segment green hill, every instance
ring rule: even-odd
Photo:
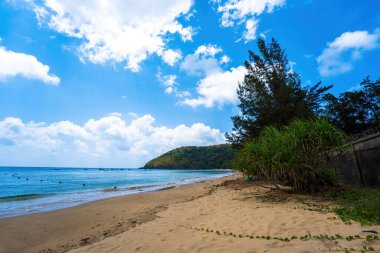
[[[235,151],[230,145],[226,144],[220,144],[222,145],[203,146],[199,147],[195,146],[181,147],[170,151],[152,160],[145,164],[144,168],[154,168],[177,169],[232,169],[232,161],[235,155]]]

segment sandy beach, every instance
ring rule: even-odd
[[[360,232],[366,228],[357,223],[345,224],[333,213],[328,210],[333,204],[317,197],[308,197],[271,190],[260,183],[243,183],[237,175],[216,180],[181,186],[177,188],[101,200],[78,206],[54,211],[10,218],[0,219],[0,252],[92,252],[301,252],[343,252],[347,249],[359,251],[365,246],[374,248],[375,252],[380,252],[380,240],[366,241],[367,233]],[[370,227],[370,229],[380,230],[379,226]],[[350,235],[354,238],[346,240]]]

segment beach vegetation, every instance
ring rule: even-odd
[[[337,202],[340,206],[333,209],[336,214],[345,222],[356,221],[364,225],[380,225],[380,188],[355,188],[347,190],[336,193],[334,197]]]
[[[362,226],[380,225],[380,188],[364,188],[353,187],[349,188],[336,188],[333,193],[331,190],[330,193],[322,197],[330,202],[334,202],[333,206],[320,205],[301,201],[304,206],[293,207],[296,209],[302,209],[308,211],[314,211],[324,213],[333,213],[337,214],[326,219],[333,220],[341,219],[345,224],[350,225],[354,221],[359,222]],[[341,239],[341,235],[336,234],[337,239]],[[354,235],[355,239],[360,235]],[[323,194],[329,193],[327,191]]]
[[[239,83],[237,91],[239,113],[231,118],[233,125],[232,131],[226,134],[226,138],[238,151],[235,161],[235,168],[250,178],[257,178],[267,180],[278,188],[282,185],[288,186],[299,192],[314,193],[333,185],[335,181],[335,172],[329,168],[327,161],[332,150],[340,149],[349,139],[345,135],[356,134],[380,125],[380,78],[374,81],[367,77],[355,88],[342,93],[337,97],[327,92],[332,86],[321,86],[320,82],[312,86],[302,85],[301,78],[294,70],[287,57],[286,53],[274,38],[268,43],[261,37],[257,40],[258,52],[249,51],[248,59],[245,63],[246,73],[243,82]],[[341,212],[342,218],[346,212]]]
[[[320,82],[312,86],[302,84],[300,76],[293,70],[293,63],[288,60],[286,52],[273,37],[269,43],[261,38],[257,40],[258,52],[248,51],[248,59],[245,63],[246,73],[243,82],[239,83],[237,94],[239,100],[238,107],[241,111],[236,115],[231,117],[233,125],[232,131],[226,134],[227,141],[236,147],[240,147],[246,142],[259,137],[262,131],[268,126],[283,127],[296,119],[307,120],[314,118],[327,117],[330,122],[349,135],[362,132],[380,125],[380,77],[375,82],[368,76],[358,85],[354,88],[342,93],[337,97],[328,92],[333,85],[322,86]]]
[[[223,234],[226,236],[230,236],[241,239],[243,238],[269,240],[276,240],[287,243],[297,239],[302,240],[300,241],[319,240],[324,242],[327,241],[334,242],[337,251],[352,252],[370,252],[375,250],[371,245],[367,245],[374,241],[380,240],[377,235],[369,235],[363,238],[359,235],[349,235],[344,237],[339,234],[332,235],[324,234],[313,235],[308,231],[304,236],[298,237],[294,235],[290,237],[280,237],[268,235],[258,235],[254,236],[253,234],[236,234],[232,232],[228,232],[224,231]],[[339,240],[342,241],[347,241],[349,242],[355,240],[361,240],[367,244],[362,246],[360,250],[359,249],[343,247],[339,244]],[[209,233],[214,233],[217,235],[222,235],[219,230],[206,228],[208,229],[198,228],[196,227],[194,228],[190,226],[186,228],[194,229],[198,231],[203,231]]]
[[[319,120],[307,120],[309,121],[296,120],[292,122],[287,126],[279,128],[273,126],[264,128],[259,138],[245,143],[243,147],[238,153],[235,163],[235,168],[246,175],[250,176],[255,175],[279,188],[280,185],[288,186],[298,192],[314,193],[324,188],[334,184],[335,176],[334,172],[328,167],[328,154],[331,150],[340,148],[347,141],[344,133],[336,128],[326,120],[321,119]]]

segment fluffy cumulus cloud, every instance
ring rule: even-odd
[[[49,74],[50,69],[49,66],[45,65],[39,61],[35,56],[27,54],[14,52],[9,50],[2,46],[0,46],[0,81],[4,81],[11,77],[21,76],[25,78],[39,80],[47,84],[58,85],[60,81],[58,77],[50,73]]]
[[[163,75],[159,69],[156,77],[165,88],[165,92],[169,94],[173,94],[180,99],[180,103],[194,107],[201,106],[212,107],[216,105],[222,106],[224,103],[228,103],[235,99],[230,98],[235,97],[236,89],[232,93],[234,94],[226,94],[231,90],[225,90],[227,87],[229,82],[236,77],[236,70],[231,68],[231,71],[224,72],[221,65],[224,65],[229,63],[231,59],[227,55],[219,56],[223,51],[221,47],[211,44],[202,45],[195,49],[194,53],[186,55],[183,60],[179,65],[181,70],[190,76],[195,76],[201,78],[197,85],[197,92],[202,97],[196,98],[189,98],[192,94],[187,91],[181,91],[177,82],[177,75]],[[225,78],[222,83],[215,84],[215,81],[220,78]],[[234,84],[229,87],[235,87],[236,80],[234,80]],[[210,94],[213,92],[217,92],[217,94]]]
[[[228,70],[223,70],[222,65],[230,63],[230,58],[226,55],[219,57],[219,55],[224,51],[216,45],[203,45],[197,48],[194,53],[186,56],[180,66],[181,70],[185,71],[189,75],[199,76],[200,80],[198,81],[196,89],[197,93],[197,97],[185,97],[180,103],[193,107],[203,106],[209,108],[215,107],[216,106],[220,108],[227,104],[234,104],[237,100],[237,96],[236,92],[239,82],[243,81],[245,73],[245,67],[241,66],[237,67],[233,67]]]
[[[366,31],[362,31],[346,32],[342,34],[333,41],[329,43],[322,53],[317,59],[319,67],[319,73],[323,76],[332,76],[348,72],[352,70],[354,62],[360,59],[365,51],[373,50],[380,47],[380,29],[376,29],[373,33]]]
[[[226,71],[221,71],[213,73],[200,80],[198,83],[197,88],[198,98],[188,98],[183,101],[183,104],[188,105],[192,107],[203,106],[210,108],[216,106],[221,107],[225,104],[235,104],[237,101],[237,93],[238,83],[243,81],[246,70],[244,66],[240,66]]]
[[[177,19],[190,13],[193,1],[189,0],[182,1],[170,0],[163,1],[147,0],[134,1],[130,0],[83,0],[79,1],[75,0],[13,0],[13,2],[22,1],[31,6],[36,14],[40,24],[68,36],[80,39],[81,43],[77,50],[79,55],[83,61],[87,60],[94,63],[101,63],[113,62],[125,64],[125,67],[133,71],[138,71],[141,63],[150,55],[155,54],[161,55],[166,48],[166,36],[178,34],[183,41],[192,40],[193,30],[190,26],[184,27]],[[168,56],[168,51],[164,56],[170,65],[173,61],[173,56]]]
[[[201,123],[197,123],[190,126],[181,125],[171,128],[164,126],[155,126],[155,119],[150,115],[138,116],[134,114],[130,114],[131,119],[127,121],[118,113],[112,113],[99,119],[90,119],[83,125],[78,125],[68,121],[62,121],[49,124],[32,122],[26,123],[18,118],[9,117],[0,121],[0,150],[1,154],[0,163],[22,165],[22,161],[26,164],[45,165],[52,163],[63,166],[77,165],[82,166],[99,166],[103,164],[107,166],[140,166],[149,159],[177,147],[189,145],[206,145],[222,143],[225,141],[224,136],[218,129],[214,129]],[[16,158],[19,153],[23,154],[22,159]]]
[[[221,65],[222,64],[226,64],[230,62],[231,60],[227,55],[223,55],[220,60]]]
[[[255,39],[259,22],[259,16],[265,13],[272,13],[275,8],[281,7],[285,4],[286,0],[254,0],[256,1],[248,0],[213,0],[213,2],[217,4],[217,10],[221,15],[221,27],[232,27],[239,26],[244,24],[244,30],[242,38],[246,43],[250,41]]]
[[[164,62],[171,66],[174,66],[176,62],[182,59],[182,55],[181,51],[177,50],[167,49],[169,50],[164,51],[162,55],[162,60],[163,58]]]
[[[180,69],[190,75],[195,76],[200,76],[222,71],[220,67],[219,62],[215,57],[218,53],[222,52],[221,48],[215,45],[210,44],[208,45],[202,45],[197,48],[193,54],[188,54],[180,64]]]

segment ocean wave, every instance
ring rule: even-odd
[[[8,196],[0,197],[0,202],[15,201],[23,201],[33,199],[41,198],[46,196],[49,194],[21,194],[23,195],[18,195]]]

